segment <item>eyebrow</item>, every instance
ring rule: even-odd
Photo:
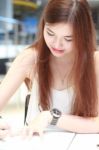
[[[67,38],[72,38],[74,36],[70,35],[67,35],[63,37]],[[50,32],[54,33],[52,30],[47,27],[47,30]]]

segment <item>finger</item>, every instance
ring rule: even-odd
[[[2,123],[4,124],[2,124],[1,122],[0,127],[1,130],[6,130],[10,129],[10,126],[7,124]]]
[[[0,128],[5,128],[6,129],[10,128],[10,126],[4,119],[0,119]]]
[[[39,135],[41,139],[41,141],[44,137],[44,135],[43,130],[41,130],[39,131]]]
[[[22,129],[21,134],[23,139],[24,139],[28,136],[29,132],[29,130],[28,126],[26,126]]]
[[[29,129],[28,135],[28,139],[31,139],[33,136],[35,132],[36,134],[36,132],[32,130],[34,129]]]
[[[15,129],[17,130],[13,129],[15,130],[12,129],[10,130],[8,131],[10,131],[10,135],[11,137],[18,136],[22,135],[22,129]]]
[[[0,130],[0,139],[2,139],[8,136],[9,134],[9,130]]]

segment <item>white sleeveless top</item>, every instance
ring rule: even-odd
[[[71,110],[71,108],[73,101],[73,89],[74,88],[70,87],[69,88],[62,90],[51,89],[51,92],[52,104],[51,108],[55,108],[59,109],[62,113],[66,114],[70,114]],[[34,80],[33,85],[31,92],[30,102],[29,103],[27,116],[26,121],[28,123],[34,119],[32,118],[35,118],[38,113],[39,115],[40,111],[38,103],[39,94],[38,91],[38,85],[36,80]]]

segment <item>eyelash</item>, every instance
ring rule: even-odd
[[[55,35],[48,32],[46,33],[50,36],[54,36]],[[71,39],[65,39],[65,41],[70,42],[73,40]]]
[[[48,32],[46,33],[50,36],[54,36],[55,35]]]
[[[71,39],[65,39],[65,41],[70,42],[73,40]]]

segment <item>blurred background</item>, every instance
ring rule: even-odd
[[[37,27],[39,22],[42,11],[46,4],[48,0],[0,0],[0,81],[1,83],[3,79],[11,64],[14,59],[24,48],[33,43],[37,31]],[[23,83],[20,88],[19,88],[11,99],[2,111],[1,114],[6,118],[12,123],[12,118],[14,118],[13,124],[19,126],[20,124],[23,125],[24,121],[24,108],[25,98],[28,92],[24,84],[25,83]],[[99,48],[99,0],[88,0],[91,8],[92,10],[92,14],[96,30],[97,46],[97,51]],[[16,123],[16,122],[18,118],[18,123]]]

